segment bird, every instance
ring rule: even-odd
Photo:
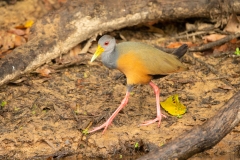
[[[102,135],[107,129],[119,112],[127,105],[129,97],[134,85],[143,84],[149,84],[153,88],[156,98],[157,116],[154,120],[149,120],[139,125],[144,126],[154,123],[158,121],[158,127],[160,127],[161,122],[162,118],[166,116],[161,113],[159,95],[160,97],[160,90],[156,84],[151,80],[161,78],[170,74],[182,71],[186,71],[188,68],[182,64],[179,60],[188,50],[188,45],[184,44],[174,51],[173,54],[169,54],[160,50],[153,46],[140,42],[135,42],[131,41],[123,42],[117,44],[115,38],[109,35],[103,35],[98,41],[98,45],[96,51],[92,57],[90,62],[93,62],[97,57],[101,55],[101,59],[103,64],[110,69],[117,69],[122,72],[126,76],[127,82],[127,89],[126,94],[119,107],[115,111],[109,118],[106,122],[99,126],[94,128],[87,133],[92,133],[99,130],[103,129]]]

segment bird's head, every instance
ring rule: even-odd
[[[92,62],[100,55],[103,53],[110,53],[114,50],[116,43],[116,42],[115,38],[109,35],[105,35],[101,37],[98,42],[98,46],[97,49],[92,58],[91,61]]]

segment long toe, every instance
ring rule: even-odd
[[[101,129],[105,128],[105,122],[104,124],[98,127],[94,127],[93,130],[89,131],[89,133],[92,133]]]
[[[160,127],[161,121],[163,117],[166,118],[168,117],[162,114],[161,115],[156,117],[155,119],[146,121],[139,125],[141,126],[145,126],[149,125],[158,121],[158,127]]]
[[[108,127],[111,123],[111,120],[110,123],[108,119],[105,123],[98,127],[96,127],[92,130],[88,132],[91,133],[92,133],[99,130],[104,128],[103,132],[101,133],[104,134],[104,133]]]
[[[146,126],[156,122],[160,119],[156,118],[155,119],[146,121],[139,125],[142,126]]]

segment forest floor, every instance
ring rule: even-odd
[[[174,94],[178,94],[182,103],[187,107],[187,111],[182,117],[171,116],[162,109],[167,118],[163,118],[160,129],[156,124],[139,127],[138,125],[147,120],[155,118],[156,114],[155,97],[154,92],[149,85],[143,85],[135,86],[126,107],[120,112],[103,136],[101,131],[86,135],[81,132],[92,122],[91,128],[101,125],[114,111],[118,107],[126,92],[126,79],[122,73],[117,70],[109,70],[98,60],[92,64],[88,63],[79,65],[75,65],[56,70],[48,76],[42,76],[35,72],[25,75],[22,82],[5,85],[0,87],[0,101],[7,104],[0,107],[0,159],[8,158],[23,159],[67,157],[62,159],[101,158],[134,159],[146,153],[152,148],[161,146],[196,126],[202,124],[217,113],[222,107],[240,88],[239,64],[240,58],[233,55],[234,50],[223,53],[211,53],[210,51],[203,53],[196,52],[192,58],[188,52],[181,60],[190,70],[173,74],[154,81],[160,88],[160,100],[162,101]],[[5,14],[0,15],[0,22],[1,30],[24,23],[27,19],[35,21],[50,10],[54,10],[60,6],[57,2],[50,5],[37,0],[23,0],[11,5],[1,3],[0,10]],[[240,158],[240,125],[238,125],[214,147],[189,159],[235,159]],[[161,29],[168,34],[164,37],[149,31],[147,27],[141,27],[127,28],[110,33],[116,36],[118,43],[122,41],[119,35],[130,41],[139,41],[153,45],[162,46],[171,42],[171,33],[178,32],[173,25],[169,24]],[[94,53],[97,45],[95,41],[88,52]],[[54,60],[45,65],[49,68],[57,64]],[[183,38],[179,41],[192,41],[192,39]],[[212,72],[210,66],[214,67],[218,74]],[[206,65],[199,63],[196,59],[203,61]],[[136,143],[140,144],[141,148],[136,147]],[[58,4],[58,7],[53,7]]]

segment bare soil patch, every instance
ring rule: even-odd
[[[87,63],[82,65],[76,65],[57,70],[48,77],[42,77],[35,73],[32,73],[25,76],[23,82],[5,85],[0,88],[0,101],[6,101],[7,105],[0,108],[0,159],[9,158],[22,159],[44,157],[50,157],[67,156],[73,154],[69,159],[86,157],[91,158],[95,157],[106,158],[112,157],[117,158],[136,158],[146,153],[154,147],[161,146],[197,125],[201,125],[220,110],[224,103],[230,99],[240,88],[239,65],[240,57],[228,56],[231,54],[205,55],[194,55],[199,59],[212,66],[219,72],[219,75],[212,73],[208,67],[198,62],[187,54],[182,59],[183,63],[190,68],[188,71],[170,75],[161,79],[153,81],[159,86],[161,91],[160,96],[160,100],[164,100],[169,96],[173,94],[178,94],[182,103],[186,105],[188,109],[186,114],[179,118],[171,116],[165,112],[163,113],[169,117],[163,120],[160,128],[157,127],[157,123],[148,126],[138,127],[139,124],[156,116],[155,96],[151,87],[147,85],[139,86],[135,87],[127,105],[115,119],[104,135],[99,132],[86,135],[82,134],[82,130],[91,122],[94,122],[91,127],[98,126],[106,121],[106,120],[119,105],[125,94],[126,88],[126,80],[123,74],[116,70],[110,70],[103,65],[100,60],[92,64]],[[238,126],[221,141],[211,149],[195,156],[189,159],[230,159],[239,158],[240,146],[240,126]],[[126,36],[127,40],[138,41],[154,45],[161,45],[161,39],[155,34],[140,28],[137,32],[130,29],[124,29],[115,33],[123,34],[132,36]],[[38,18],[38,7],[34,1],[27,0],[19,2],[12,6],[5,8],[4,12],[7,14],[20,14],[18,9],[25,6],[22,16],[32,19]],[[16,23],[20,23],[24,20],[18,18],[10,20],[0,17],[0,24],[7,26]],[[94,52],[96,48],[96,43],[90,48],[90,52]],[[140,143],[141,149],[135,149],[136,142]],[[55,61],[48,63],[48,67],[56,65]],[[42,14],[46,13],[39,8]],[[118,42],[123,41],[118,38]],[[223,79],[227,80],[227,85]]]

